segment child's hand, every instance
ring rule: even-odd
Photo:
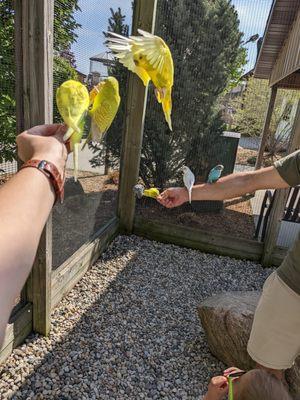
[[[204,396],[204,400],[222,400],[224,396],[228,393],[228,382],[226,377],[224,376],[217,376],[212,378],[210,382],[208,387],[208,391],[205,397]]]
[[[231,367],[227,369],[223,372],[223,373],[226,378],[227,376],[228,378],[229,374],[233,373],[242,372],[244,371],[236,367]]]

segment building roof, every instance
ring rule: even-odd
[[[80,72],[80,71],[76,69],[76,73],[81,76],[83,77],[87,77],[87,75],[82,72]]]
[[[94,61],[104,63],[102,64],[112,65],[115,63],[115,59],[111,52],[105,51],[107,52],[100,53],[94,56],[90,57],[90,61]]]
[[[300,8],[300,0],[273,0],[273,2],[265,30],[263,42],[257,61],[255,69],[255,77],[265,79],[269,79],[280,52],[288,36],[294,21]]]

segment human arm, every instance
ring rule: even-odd
[[[210,184],[206,183],[194,186],[192,192],[192,200],[223,200],[233,198],[262,189],[275,189],[286,188],[289,186],[280,175],[275,167],[267,167],[259,170],[239,173],[229,175],[220,179],[216,183]],[[179,206],[188,201],[188,191],[184,188],[170,188],[163,192],[157,199],[162,205],[168,208],[171,208]]]
[[[32,266],[41,234],[55,200],[55,195],[49,179],[40,171],[35,168],[25,168],[19,172],[0,188],[0,295],[0,347],[3,340],[6,324],[15,300],[23,286]],[[65,128],[60,125],[36,126],[17,137],[18,153],[20,158],[24,161],[31,159],[44,159],[53,163],[62,175],[67,157],[67,151],[62,139]]]

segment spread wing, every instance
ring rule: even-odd
[[[161,74],[164,74],[167,69],[173,76],[173,63],[171,54],[169,48],[161,38],[152,34],[142,30],[138,30],[141,36],[130,36],[129,38],[110,32],[108,32],[110,36],[107,45],[115,54],[119,61],[131,71],[139,75],[143,81],[148,83],[151,77],[148,75],[146,66],[141,67],[137,65],[136,61],[140,56],[144,57],[149,65],[149,69],[155,70]]]

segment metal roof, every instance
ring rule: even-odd
[[[269,16],[265,31],[262,45],[255,68],[255,78],[269,79],[275,63],[287,37],[300,7],[300,0],[273,0],[272,7]]]
[[[115,63],[115,59],[112,53],[107,51],[106,52],[100,53],[94,56],[90,57],[90,61],[97,61],[103,63],[103,64],[112,65]]]

